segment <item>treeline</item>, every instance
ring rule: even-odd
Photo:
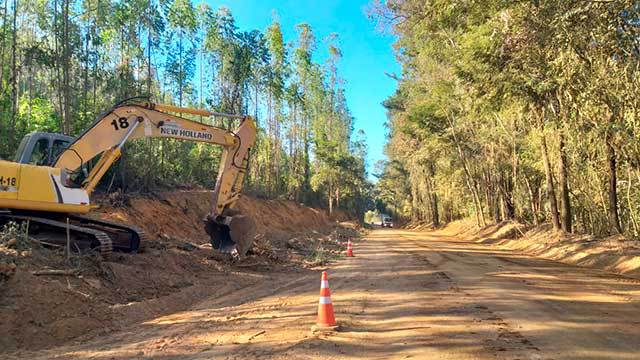
[[[34,1],[6,0],[0,6],[0,157],[11,159],[22,136],[33,131],[61,132],[76,135],[92,123],[99,114],[123,99],[141,95],[150,96],[153,101],[192,107],[204,107],[214,111],[254,115],[259,123],[259,138],[252,157],[248,188],[253,194],[327,204],[331,208],[338,205],[361,207],[367,192],[364,161],[366,149],[362,134],[354,138],[352,117],[347,107],[338,68],[342,53],[335,33],[320,43],[308,24],[297,24],[297,39],[285,40],[277,18],[265,31],[237,29],[233,15],[226,7],[215,10],[204,3],[196,5],[189,0],[54,0]],[[160,187],[200,184],[210,188],[214,185],[220,149],[206,145],[184,142],[147,140],[128,145],[122,159],[106,180],[105,187],[130,191],[147,191]],[[313,62],[314,53],[319,46],[327,46],[329,57],[322,63]]]
[[[637,238],[640,231],[640,2],[628,0],[596,1],[501,1],[391,0],[375,7],[374,16],[399,36],[396,45],[403,68],[397,93],[385,102],[389,114],[390,140],[385,149],[390,160],[380,170],[379,195],[398,215],[437,223],[472,215],[480,226],[493,221],[513,219],[534,224],[550,221],[555,229],[596,234],[623,233]]]

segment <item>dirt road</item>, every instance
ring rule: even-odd
[[[17,358],[98,359],[146,358],[153,359],[544,359],[636,359],[640,357],[640,282],[599,272],[492,250],[484,246],[441,235],[395,230],[376,230],[355,245],[356,258],[344,258],[328,269],[333,301],[342,331],[326,335],[312,335],[309,330],[315,319],[320,276],[318,271],[267,274],[255,273],[255,283],[239,291],[219,291],[192,309],[142,323],[96,338],[35,353],[22,352],[11,355]]]

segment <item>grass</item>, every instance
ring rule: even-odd
[[[310,263],[314,266],[318,266],[327,264],[336,261],[342,257],[343,255],[330,250],[325,248],[321,245],[319,245],[310,252],[305,258],[306,261]]]

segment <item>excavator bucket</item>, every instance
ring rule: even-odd
[[[219,216],[215,218],[208,217],[205,224],[205,229],[211,239],[211,243],[213,248],[221,252],[239,256],[244,256],[250,248],[253,243],[256,231],[256,225],[253,219],[249,216],[238,214],[230,216]]]

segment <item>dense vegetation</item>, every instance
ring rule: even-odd
[[[256,194],[297,200],[360,209],[367,190],[364,160],[366,149],[362,134],[353,139],[352,118],[346,104],[338,69],[341,54],[337,35],[331,35],[320,45],[328,47],[329,58],[321,64],[312,61],[318,45],[311,26],[304,24],[297,25],[298,38],[286,43],[277,19],[264,31],[242,31],[237,28],[232,14],[225,7],[215,11],[205,4],[194,5],[190,0],[49,0],[33,1],[5,0],[0,6],[0,158],[11,158],[22,136],[36,130],[77,134],[94,121],[95,117],[122,99],[142,95],[150,96],[153,101],[193,107],[205,107],[214,111],[255,115],[260,125],[259,139],[252,158],[248,189]],[[147,191],[162,186],[197,184],[212,187],[215,180],[219,150],[210,146],[181,142],[148,140],[128,145],[122,159],[105,181],[113,187],[131,191]]]
[[[514,219],[533,224],[548,221],[557,229],[601,234],[622,233],[632,236],[640,235],[640,3],[631,0],[579,1],[538,0],[534,1],[474,0],[466,1],[435,0],[390,0],[374,5],[372,14],[398,36],[397,55],[403,66],[397,93],[386,101],[389,117],[390,137],[386,150],[389,160],[380,167],[379,195],[397,215],[437,223],[465,216],[473,216],[481,226],[487,222]]]

